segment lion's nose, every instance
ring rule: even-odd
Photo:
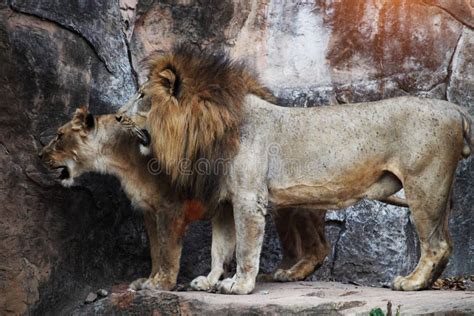
[[[121,122],[123,117],[120,115],[116,115],[115,117],[118,122]]]

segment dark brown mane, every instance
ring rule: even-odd
[[[222,177],[225,170],[223,163],[234,157],[238,150],[244,97],[248,94],[254,94],[274,103],[275,99],[272,95],[241,62],[233,61],[224,54],[215,54],[197,51],[187,46],[179,45],[169,54],[148,58],[149,80],[142,91],[152,98],[152,105],[148,118],[147,126],[151,135],[153,153],[171,177],[172,182],[176,189],[187,197],[198,198],[207,203],[217,202]]]

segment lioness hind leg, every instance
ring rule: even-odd
[[[225,271],[225,266],[229,265],[233,257],[235,246],[235,228],[233,214],[231,209],[226,210],[217,215],[212,221],[212,237],[211,256],[212,260],[210,273],[206,276],[200,276],[191,281],[190,285],[192,289],[199,291],[208,291],[213,289]]]
[[[394,280],[392,286],[394,290],[401,290],[405,291],[426,289],[430,287],[443,271],[448,262],[452,249],[451,241],[448,230],[449,200],[454,170],[447,171],[440,168],[427,170],[424,174],[415,178],[407,178],[405,184],[405,192],[420,242],[421,250],[421,255],[418,263],[414,271],[406,277],[397,276]]]
[[[283,209],[275,212],[275,221],[277,229],[283,249],[283,259],[280,268],[275,271],[272,278],[275,281],[285,282],[303,280],[320,267],[330,250],[330,244],[327,242],[325,234],[325,210],[299,209]]]

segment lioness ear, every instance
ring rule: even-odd
[[[170,95],[177,97],[179,92],[179,78],[175,72],[171,68],[170,70],[169,68],[164,70],[159,73],[159,76],[164,87],[168,89]]]
[[[87,107],[86,106],[82,106],[78,108],[77,108],[73,117],[72,121],[72,129],[75,130],[84,130],[92,128],[94,125],[94,119],[92,115],[88,111]]]

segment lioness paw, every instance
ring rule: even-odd
[[[129,290],[138,291],[144,289],[143,287],[144,283],[149,279],[146,278],[140,278],[136,280],[129,284]]]
[[[149,290],[161,290],[162,288],[158,283],[152,279],[154,278],[140,278],[130,283],[129,288],[129,290],[137,291],[142,290],[148,289]]]
[[[149,278],[143,283],[142,288],[142,289],[155,290],[163,290],[163,289],[153,278]]]
[[[190,285],[193,290],[200,291],[207,291],[211,290],[211,286],[212,287],[206,276],[198,276],[198,277],[191,281]]]

